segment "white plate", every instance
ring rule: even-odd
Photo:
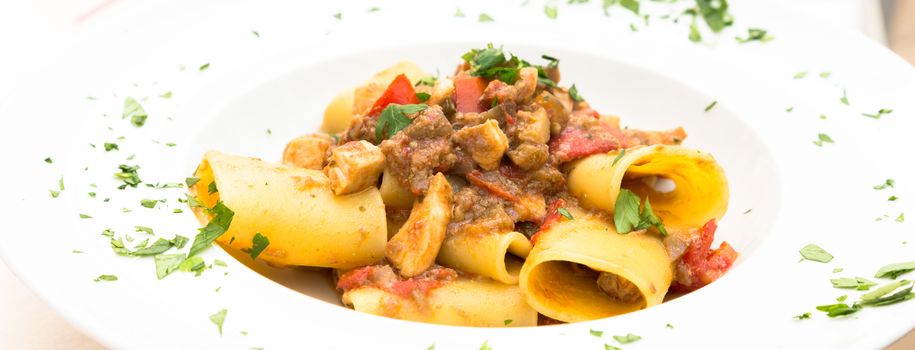
[[[734,6],[738,26],[699,45],[686,41],[686,27],[653,19],[650,25],[617,8],[605,19],[598,4],[561,6],[558,22],[543,17],[541,4],[460,3],[466,18],[453,17],[456,6],[421,7],[405,2],[384,2],[379,12],[367,12],[376,3],[318,4],[212,2],[185,4],[176,2],[121,9],[50,63],[39,66],[0,113],[5,123],[0,135],[6,161],[2,201],[5,229],[0,235],[0,253],[16,274],[77,326],[113,348],[381,348],[424,349],[435,342],[437,349],[479,348],[485,340],[494,348],[600,348],[614,336],[634,332],[644,339],[625,348],[663,348],[693,344],[714,348],[868,348],[885,346],[915,326],[915,302],[864,310],[849,319],[829,319],[813,308],[855,291],[832,289],[829,277],[870,275],[884,264],[913,260],[910,224],[893,222],[899,212],[912,212],[914,175],[904,151],[915,149],[910,133],[915,129],[915,71],[885,49],[852,33],[807,28],[803,18],[795,18],[763,4]],[[198,225],[189,213],[171,214],[183,190],[131,189],[120,192],[111,176],[120,164],[139,164],[144,182],[182,182],[208,148],[276,160],[288,138],[317,129],[324,106],[334,94],[398,59],[410,59],[447,75],[464,51],[492,41],[533,60],[543,52],[562,58],[563,85],[574,83],[600,111],[622,115],[624,124],[649,129],[683,125],[691,135],[685,145],[714,153],[729,174],[732,201],[718,234],[743,254],[735,267],[720,281],[689,295],[647,310],[597,321],[551,327],[500,329],[449,327],[400,321],[362,314],[335,305],[337,296],[318,272],[264,270],[269,280],[213,247],[203,257],[228,261],[227,269],[216,266],[199,277],[180,272],[156,281],[152,260],[117,257],[100,234],[106,227],[144,239],[133,227],[148,226],[167,239],[176,234],[192,237]],[[148,124],[139,130],[120,118],[124,96],[147,97]],[[778,39],[770,43],[738,45],[731,40],[749,25],[769,28]],[[817,243],[837,257],[827,264],[799,260],[798,249],[809,243]],[[228,312],[222,337],[207,317],[224,307]],[[165,205],[150,210],[139,206],[140,198],[168,199]],[[871,187],[890,177],[897,180],[896,189],[875,192]],[[895,111],[879,121],[860,116],[888,107]],[[820,132],[829,134],[836,142],[818,148],[812,143]],[[62,175],[67,186],[58,199],[48,196]],[[492,23],[476,23],[481,9],[497,19]],[[92,282],[100,274],[117,274],[117,282]],[[120,151],[104,152],[103,142],[118,142]],[[813,320],[795,321],[791,316],[811,311]],[[838,103],[844,87],[852,106]],[[805,79],[792,80],[796,71],[811,71]],[[606,331],[602,339],[589,335],[589,329]],[[702,110],[714,99],[719,104],[707,114]],[[170,100],[157,97],[168,90],[175,94]],[[832,71],[829,79],[818,78],[819,71]],[[901,198],[897,203],[885,200],[891,193]],[[875,222],[882,213],[891,218]],[[630,22],[641,29],[631,33]]]

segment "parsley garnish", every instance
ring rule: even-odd
[[[430,94],[422,92],[417,92],[419,93],[415,93],[416,96],[419,101],[420,102],[424,102],[428,101],[431,96]]]
[[[198,70],[198,71],[202,72],[206,70],[210,67],[210,63],[205,63],[199,67]]]
[[[900,223],[904,222],[905,218],[904,217],[904,213],[900,213],[895,220],[895,221]]]
[[[859,290],[867,290],[871,287],[877,285],[877,283],[862,277],[847,278],[843,277],[843,278],[834,279],[830,279],[830,281],[833,285],[834,288],[851,288]]]
[[[160,254],[154,256],[154,262],[155,262],[157,278],[161,280],[161,279],[165,277],[172,272],[178,269],[178,267],[185,259],[185,254]]]
[[[841,98],[840,97],[840,102],[847,106],[850,105],[847,95],[847,93],[846,89],[843,89],[843,94]]]
[[[619,347],[618,347],[608,344],[605,343],[604,346],[604,350],[623,350]]]
[[[206,269],[206,265],[202,257],[198,256],[193,256],[186,259],[178,265],[178,270],[185,272],[194,272],[199,275]]]
[[[860,305],[875,306],[880,306],[887,305],[907,300],[915,297],[915,293],[911,293],[912,289],[912,281],[904,280],[900,280],[900,281],[887,284],[878,288],[873,291],[861,296],[860,301]],[[908,284],[908,287],[886,297],[886,295]]]
[[[118,189],[124,189],[128,186],[135,188],[142,182],[138,175],[137,170],[141,167],[137,166],[130,166],[121,164],[119,166],[120,172],[114,174],[115,178],[122,180],[124,184],[118,187]]]
[[[420,78],[415,85],[416,86],[424,85],[429,86],[434,86],[438,78],[434,76],[428,76],[426,77]]]
[[[799,251],[804,259],[823,263],[827,263],[833,259],[833,256],[822,248],[814,244],[808,244]]]
[[[805,78],[808,72],[807,71],[803,71],[795,74],[793,78],[796,79],[801,79]]]
[[[614,216],[614,222],[618,233],[622,234],[626,234],[632,231],[644,230],[650,227],[655,227],[664,237],[668,234],[663,224],[662,220],[653,213],[648,197],[646,197],[644,205],[640,213],[640,200],[638,196],[628,189],[621,189],[615,203]]]
[[[380,8],[376,6],[375,7],[371,7],[367,12],[371,13],[374,12],[380,11]]]
[[[888,188],[886,187],[894,188],[895,184],[895,183],[894,179],[886,179],[884,183],[873,187],[876,190],[882,190]]]
[[[507,319],[503,321],[504,325],[506,326],[512,323],[514,321],[511,319]]]
[[[126,97],[124,104],[124,107],[122,115],[122,119],[130,118],[131,123],[136,127],[140,127],[144,126],[147,119],[148,115],[138,101],[131,97]]]
[[[713,32],[717,33],[723,30],[724,28],[733,24],[733,17],[728,12],[728,4],[727,0],[696,0],[699,12],[702,16],[709,27]]]
[[[888,201],[894,201],[898,200],[898,197],[894,195],[890,195],[892,196],[888,197]]]
[[[704,111],[707,112],[708,112],[712,109],[717,105],[717,100],[715,100],[705,107]]]
[[[48,157],[44,159],[44,163],[45,162],[49,164],[53,164],[53,160],[49,157]]]
[[[574,101],[579,102],[584,101],[584,98],[580,95],[578,90],[575,84],[573,84],[569,89],[569,95]]]
[[[219,259],[214,259],[214,260],[213,264],[217,266],[226,267],[228,266],[225,262]]]
[[[378,120],[375,131],[376,140],[380,141],[391,137],[401,130],[409,125],[413,120],[406,115],[418,113],[425,110],[428,106],[424,104],[413,104],[409,105],[389,104],[382,112]]]
[[[154,200],[148,199],[142,199],[140,202],[143,207],[152,209],[153,207],[154,209],[157,204],[158,203],[164,203],[165,199]]]
[[[746,43],[752,41],[758,41],[764,43],[774,40],[774,37],[768,35],[767,31],[763,29],[757,28],[748,28],[748,35],[746,38],[736,37],[737,42],[742,43]]]
[[[817,146],[821,148],[824,143],[834,143],[834,141],[830,136],[826,134],[822,133],[818,134],[818,139],[812,142]]]
[[[626,150],[624,147],[619,154],[615,157],[611,165],[611,166],[615,166],[615,165],[625,154]]]
[[[82,219],[92,219],[93,217],[89,215],[80,213],[79,216]]]
[[[269,239],[265,236],[258,232],[253,238],[252,243],[252,247],[249,254],[252,260],[257,258],[261,253],[270,243]]]
[[[557,212],[564,217],[569,220],[574,220],[574,218],[570,212],[565,208],[560,207],[560,208],[557,209]]]
[[[899,276],[909,272],[915,269],[915,261],[911,262],[896,263],[887,265],[880,268],[875,275],[876,278],[887,278],[894,279]]]
[[[196,177],[187,177],[185,180],[185,184],[186,184],[188,188],[192,187],[197,183],[201,180],[200,179]]]
[[[793,317],[794,319],[799,320],[810,319],[811,317],[811,313],[809,312],[805,312],[804,314],[798,315]]]
[[[689,27],[690,30],[689,33],[688,39],[693,42],[699,42],[702,40],[701,33],[699,32],[695,16],[693,16],[693,19]]]
[[[166,99],[170,99],[172,97],[173,93],[171,91],[167,91],[159,96],[161,98]]]
[[[212,211],[214,215],[210,222],[196,235],[188,255],[190,257],[209,247],[216,239],[225,233],[228,229],[234,216],[234,212],[227,207],[220,201],[213,207]]]
[[[460,8],[457,8],[455,12],[455,17],[465,17],[465,15],[461,10]]]
[[[485,13],[480,13],[479,18],[478,16],[478,21],[482,23],[483,22],[492,22],[495,20],[491,16]]]
[[[210,321],[216,325],[217,325],[220,335],[222,335],[222,330],[223,324],[227,314],[227,309],[223,309],[210,316],[209,317]]]
[[[641,337],[632,333],[629,333],[623,336],[613,336],[614,339],[621,344],[626,344],[637,341],[641,339]]]
[[[863,116],[875,119],[879,119],[883,116],[889,114],[893,112],[893,110],[889,109],[880,109],[876,114],[872,114],[862,113]]]
[[[821,78],[825,79],[830,77],[831,73],[830,71],[824,71],[820,73],[819,74],[820,78]]]
[[[792,105],[790,108],[789,106],[786,110],[786,112],[790,113],[791,112],[795,109],[794,108]]]
[[[597,337],[602,337],[604,331],[597,330],[591,329],[590,330],[590,335]]]
[[[857,312],[861,310],[862,306],[857,303],[850,307],[844,303],[839,303],[835,304],[817,306],[816,309],[820,311],[827,312],[827,316],[833,318],[835,317],[849,315]]]
[[[338,20],[342,20],[342,12],[338,12],[334,14],[333,13],[333,17]]]
[[[210,182],[210,183],[208,186],[208,194],[210,195],[214,194],[218,192],[218,190],[215,180],[214,182]]]
[[[106,143],[108,142],[104,143],[104,148],[106,152],[109,152],[113,150],[119,150],[119,146],[115,143]]]
[[[149,235],[154,235],[154,231],[152,228],[143,226],[134,226],[135,230],[135,232],[141,232],[145,233]]]
[[[544,12],[547,17],[551,19],[556,19],[558,16],[558,8],[555,2],[547,2],[544,6]]]
[[[100,275],[94,280],[95,282],[106,281],[111,281],[109,282],[117,281],[118,279],[118,277],[114,275]]]

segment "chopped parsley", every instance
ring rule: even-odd
[[[124,189],[128,186],[135,188],[142,182],[137,172],[137,170],[141,167],[137,166],[130,166],[122,164],[119,167],[120,172],[114,174],[115,177],[124,183],[117,188],[119,189]]]
[[[637,341],[641,339],[641,337],[632,333],[629,333],[623,336],[613,336],[614,340],[615,340],[621,344],[626,344],[631,343]]]
[[[856,303],[852,307],[844,303],[839,303],[835,304],[817,306],[816,309],[820,311],[826,312],[828,316],[832,318],[836,317],[849,315],[857,312],[861,310],[862,306]]]
[[[415,94],[417,98],[420,102],[425,102],[429,100],[431,96],[430,94],[422,92],[417,92],[419,93],[415,93]]]
[[[207,188],[208,188],[208,194],[211,195],[217,193],[218,191],[217,185],[215,181],[211,182],[210,183]]]
[[[157,278],[161,280],[161,279],[165,277],[172,272],[178,269],[178,267],[185,259],[185,254],[160,254],[154,256],[154,262],[155,262]]]
[[[376,140],[380,141],[391,137],[401,130],[409,125],[413,120],[406,116],[417,113],[425,110],[428,106],[424,104],[413,104],[407,105],[389,104],[382,112],[378,120],[375,131]]]
[[[743,212],[743,214],[750,214],[748,213],[752,212],[753,209],[751,208]]]
[[[786,112],[790,113],[793,112],[794,108],[792,105],[790,108],[789,106],[786,110]]]
[[[131,255],[136,256],[147,256],[158,255],[165,252],[169,249],[174,246],[173,241],[167,240],[162,238],[158,238],[152,245],[140,248],[132,252]]]
[[[694,15],[691,23],[689,27],[689,34],[688,39],[692,42],[700,42],[702,39],[701,33],[699,31],[697,23],[696,18]]]
[[[427,77],[420,78],[415,85],[416,86],[424,85],[427,86],[434,86],[438,78],[434,76],[425,76]]]
[[[850,105],[850,102],[849,102],[846,89],[843,89],[843,94],[841,98],[840,97],[840,102],[845,105],[848,106]]]
[[[227,309],[222,309],[216,313],[210,316],[209,315],[209,320],[216,325],[217,325],[220,335],[222,335],[222,332],[223,324],[225,320],[227,313]]]
[[[707,112],[708,112],[716,106],[718,102],[715,100],[705,107],[704,111]]]
[[[915,261],[911,262],[907,262],[890,264],[882,267],[878,270],[874,277],[879,278],[886,278],[895,279],[899,276],[909,272],[915,269]]]
[[[558,16],[558,8],[556,3],[554,2],[549,2],[549,1],[545,3],[544,8],[544,13],[548,18],[553,19],[555,20]]]
[[[129,96],[125,98],[124,107],[122,115],[122,119],[126,119],[129,118],[132,124],[136,127],[140,127],[144,126],[147,119],[148,115],[144,109],[137,100]]]
[[[371,13],[374,12],[380,11],[380,8],[376,6],[375,7],[371,7],[367,12]]]
[[[894,188],[895,184],[895,180],[893,179],[886,179],[884,183],[873,187],[873,189],[878,190],[882,190],[888,188]]]
[[[890,195],[892,196],[888,197],[888,201],[894,201],[898,200],[898,197],[894,195]]]
[[[154,232],[152,228],[143,226],[134,226],[135,230],[135,232],[142,232],[150,235],[154,235]]]
[[[79,216],[82,219],[92,219],[93,217],[89,215],[80,213]]]
[[[192,257],[210,246],[216,239],[225,233],[228,229],[234,216],[234,212],[227,207],[220,201],[213,207],[212,211],[214,215],[210,221],[196,236],[188,254],[189,257]]]
[[[860,304],[870,306],[880,306],[887,305],[911,299],[915,297],[915,293],[912,293],[912,281],[904,280],[890,283],[880,287],[869,293],[862,295],[860,299]],[[908,287],[897,292],[886,296],[890,293],[908,285]]]
[[[875,119],[879,119],[883,116],[891,113],[894,111],[891,109],[881,109],[875,114],[862,113],[863,116]]]
[[[640,200],[638,196],[628,189],[621,189],[615,202],[614,217],[614,222],[618,233],[622,234],[626,234],[632,231],[644,230],[654,226],[664,237],[668,234],[660,218],[653,213],[647,196],[644,202],[644,208],[640,209]]]
[[[574,219],[572,215],[566,208],[561,207],[557,209],[557,212],[562,216],[569,220],[573,220]]]
[[[52,158],[48,157],[44,159],[44,163],[45,162],[49,164],[53,164],[53,162]]]
[[[611,166],[615,166],[618,161],[625,155],[626,151],[626,150],[624,147],[617,155],[614,159],[611,165]]]
[[[584,101],[584,99],[580,94],[575,84],[573,84],[569,89],[569,95],[574,101],[579,102]]]
[[[485,49],[474,49],[464,54],[462,57],[469,65],[471,69],[469,72],[472,76],[477,76],[489,79],[497,79],[507,84],[513,84],[517,79],[520,73],[520,68],[533,67],[537,69],[538,83],[543,84],[549,87],[557,87],[556,83],[550,80],[543,66],[536,66],[509,53],[510,58],[506,59],[505,54],[501,48],[496,48],[490,42]],[[542,57],[550,61],[547,68],[555,68],[558,63],[558,59],[544,55]]]
[[[623,350],[619,347],[618,347],[608,344],[605,343],[604,346],[604,350]]]
[[[602,337],[602,336],[604,333],[604,331],[597,330],[593,329],[590,329],[590,335],[597,337]]]
[[[824,71],[820,73],[819,72],[819,77],[825,79],[829,78],[831,76],[831,72],[829,71]]]
[[[834,140],[828,135],[823,133],[820,133],[817,140],[813,141],[814,144],[819,147],[822,147],[824,143],[827,143],[834,144]]]
[[[192,187],[197,183],[201,180],[200,179],[196,177],[188,177],[185,179],[185,183],[188,188]]]
[[[198,71],[202,72],[207,70],[210,66],[210,63],[205,63],[200,66],[199,65]]]
[[[226,267],[228,266],[225,262],[219,259],[214,259],[214,260],[213,264],[217,266]]]
[[[727,0],[696,0],[698,11],[702,16],[708,26],[713,32],[717,33],[723,30],[724,28],[733,24],[733,18],[728,11],[728,4]]]
[[[166,99],[170,99],[173,95],[174,94],[170,91],[168,91],[158,96],[161,98]]]
[[[768,34],[766,30],[758,28],[749,28],[747,38],[735,37],[736,41],[740,43],[746,43],[752,41],[758,41],[764,43],[774,40],[774,37]]]
[[[114,275],[101,275],[94,279],[95,282],[106,281],[112,282],[118,280],[118,277]]]
[[[252,260],[257,258],[270,243],[269,239],[265,236],[258,232],[255,235],[252,240],[252,247],[249,254]]]
[[[206,269],[206,265],[202,257],[198,256],[193,256],[186,259],[178,265],[178,270],[185,272],[194,272],[199,275]]]
[[[457,8],[454,15],[456,17],[465,17],[465,15],[460,8]]]
[[[142,199],[140,202],[143,207],[152,209],[153,208],[159,203],[165,203],[165,199],[154,200],[150,199]]]
[[[827,263],[833,259],[833,256],[822,248],[814,244],[808,244],[799,251],[802,257],[807,260],[819,262],[823,263]]]
[[[896,218],[895,221],[901,223],[905,221],[904,213],[900,213]]]
[[[49,190],[49,192],[52,198],[58,198],[60,194],[60,192],[52,189],[53,190]]]
[[[811,318],[811,314],[810,312],[806,312],[803,314],[792,317],[797,320],[802,320],[809,319]]]
[[[806,77],[808,73],[807,71],[803,71],[795,74],[793,78],[796,79],[802,79]]]
[[[479,17],[478,18],[478,22],[493,22],[494,20],[494,18],[489,15],[485,13],[480,13]]]
[[[76,249],[75,249],[71,251],[71,253],[76,254],[83,254],[84,252],[84,251]]]
[[[252,30],[251,32],[255,37],[260,38],[260,33],[258,31]]]
[[[338,20],[342,20],[342,12],[338,12],[334,14],[333,13],[333,17]]]
[[[860,290],[867,290],[871,287],[877,285],[877,283],[862,277],[858,277],[850,278],[844,277],[842,278],[834,279],[830,279],[830,281],[833,285],[834,288],[846,288]]]
[[[506,326],[512,323],[514,321],[511,319],[507,319],[503,321],[504,325]]]

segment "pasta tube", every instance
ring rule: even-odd
[[[219,200],[236,213],[229,230],[217,239],[220,244],[239,250],[251,249],[253,236],[258,232],[271,242],[258,258],[275,265],[287,265],[348,268],[375,263],[383,257],[387,235],[384,205],[377,189],[372,187],[360,192],[343,196],[334,196],[327,177],[319,171],[265,162],[257,159],[224,154],[213,151],[206,153],[195,174],[200,179],[190,190],[206,207],[212,207]],[[205,208],[193,208],[202,224],[210,219]]]
[[[684,228],[699,227],[712,218],[718,220],[724,215],[728,204],[728,184],[723,170],[710,154],[678,146],[652,145],[653,146],[628,148],[622,156],[615,152],[593,155],[572,164],[568,179],[569,191],[578,198],[583,206],[603,210],[613,214],[616,200],[621,188],[629,189],[643,199],[647,196],[655,213],[661,218],[666,226]],[[674,189],[665,192],[658,190],[658,179],[669,179],[676,185]]]
[[[528,239],[522,234],[517,232],[507,232],[484,235],[462,234],[448,236],[443,243],[437,259],[438,264],[459,269],[463,271],[485,276],[506,284],[517,284],[519,275],[523,261],[528,255],[532,246]]]
[[[597,319],[635,311],[661,303],[671,283],[672,272],[668,255],[660,237],[641,231],[623,235],[617,233],[612,225],[597,217],[575,210],[573,220],[560,220],[538,235],[536,244],[530,253],[520,273],[519,286],[529,305],[539,312],[551,318],[566,322],[573,322]]]

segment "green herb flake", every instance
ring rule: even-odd
[[[215,182],[210,182],[210,184],[208,186],[208,194],[211,195],[212,195],[218,192],[218,190],[216,182],[214,181]]]
[[[621,344],[626,344],[631,343],[637,341],[641,339],[641,337],[632,333],[629,333],[623,336],[613,336],[614,339]]]
[[[366,12],[371,13],[380,11],[380,8],[376,6],[374,7],[372,7]]]
[[[80,213],[79,216],[82,219],[92,219],[93,217],[89,215]]]
[[[342,20],[342,12],[338,12],[334,14],[333,13],[333,17],[337,20]]]
[[[131,253],[131,255],[138,256],[150,256],[157,255],[163,253],[172,247],[173,245],[171,241],[162,238],[158,238],[153,244],[147,247],[142,247],[138,249]],[[138,245],[139,248],[142,245]]]
[[[199,72],[203,72],[210,68],[210,63],[205,63],[200,66],[199,66],[198,70]]]
[[[811,313],[809,312],[805,312],[805,313],[792,317],[797,320],[801,320],[810,319],[811,317]]]
[[[137,100],[129,96],[125,98],[124,106],[122,115],[122,119],[130,119],[131,123],[136,127],[140,127],[144,126],[147,119],[148,115],[144,109],[141,105]]]
[[[135,230],[135,232],[142,232],[150,235],[154,235],[154,232],[152,228],[143,226],[134,226]]]
[[[718,102],[715,100],[705,107],[704,111],[707,112],[708,112],[716,106]]]
[[[824,71],[820,73],[819,72],[819,77],[825,79],[829,78],[831,76],[831,72],[829,71]]]
[[[161,98],[166,99],[171,99],[173,95],[174,94],[170,91],[168,91],[158,96]]]
[[[174,214],[178,214],[183,213],[183,210],[178,208],[174,209],[173,212]]]
[[[227,207],[220,201],[213,207],[212,211],[214,215],[213,219],[196,235],[193,243],[188,254],[190,258],[210,246],[216,239],[225,233],[228,229],[234,216],[234,212]]]
[[[120,172],[114,174],[115,178],[123,182],[121,186],[117,187],[120,189],[124,189],[128,186],[135,188],[142,182],[137,172],[137,170],[141,168],[138,166],[130,166],[122,164],[119,167]]]
[[[556,3],[548,1],[544,6],[544,13],[547,17],[547,18],[555,20],[558,16],[558,8]]]
[[[378,120],[375,131],[376,140],[380,141],[391,137],[401,130],[409,125],[413,120],[406,116],[424,111],[428,106],[424,104],[413,104],[407,105],[389,104],[382,112]]]
[[[258,232],[253,238],[252,243],[252,247],[249,254],[252,260],[256,259],[270,243],[269,239],[265,236]]]
[[[114,275],[101,275],[94,279],[95,282],[106,281],[110,282],[117,281],[118,279],[118,277]]]
[[[574,101],[579,102],[584,101],[584,99],[580,94],[575,84],[573,84],[569,89],[569,95]]]
[[[178,269],[178,267],[185,259],[185,254],[160,254],[154,256],[154,262],[155,262],[157,278],[160,280],[162,279],[172,272]]]
[[[724,28],[733,25],[733,18],[728,11],[728,4],[727,0],[696,0],[699,11],[709,28],[716,33],[721,32]]]
[[[252,30],[251,32],[256,38],[260,38],[260,33],[258,31]]]
[[[628,189],[621,189],[615,202],[614,217],[614,222],[618,233],[622,234],[626,234],[630,232],[647,229],[654,226],[663,236],[667,236],[668,234],[660,218],[652,211],[650,203],[647,197],[644,202],[644,208],[640,208],[640,200],[638,196]]]
[[[838,273],[844,271],[844,269],[842,268],[835,268],[831,271],[834,273]]]
[[[848,295],[843,295],[839,297],[837,297],[836,301],[839,302],[844,302],[848,297]]]
[[[562,216],[569,220],[573,220],[574,219],[571,213],[565,208],[560,207],[560,208],[557,209],[557,212]]]
[[[626,151],[626,150],[624,147],[616,156],[613,161],[611,165],[611,167],[616,165],[619,160],[625,155]]]
[[[897,263],[886,265],[880,268],[877,272],[874,277],[879,278],[886,278],[895,279],[899,276],[907,273],[915,269],[915,261],[907,262]]]
[[[604,346],[604,350],[623,350],[619,347],[618,347],[608,344],[605,343]]]
[[[833,256],[822,248],[814,244],[808,244],[799,251],[803,258],[807,260],[819,262],[823,263],[827,263],[833,259]]]
[[[142,199],[140,202],[142,207],[153,209],[151,208],[155,208],[156,205],[161,202],[164,203],[165,199],[156,200],[148,199]]]
[[[456,17],[465,17],[465,15],[460,8],[457,8],[454,15]]]
[[[852,278],[842,277],[844,278],[830,279],[830,281],[834,288],[845,288],[861,290],[866,290],[873,286],[877,285],[877,283],[862,277],[858,277]]]
[[[861,310],[862,306],[858,304],[854,304],[850,308],[850,306],[844,303],[839,303],[835,304],[817,306],[816,309],[820,311],[826,312],[828,316],[832,318],[842,316],[846,316],[857,312]]]
[[[884,183],[873,187],[873,189],[878,190],[882,190],[888,188],[895,188],[895,180],[893,179],[886,179]]]
[[[758,28],[748,28],[748,33],[747,38],[735,37],[736,41],[740,43],[745,43],[753,41],[764,43],[774,40],[774,37],[768,34],[766,30]]]
[[[895,221],[899,223],[903,223],[905,219],[904,214],[905,213],[901,213],[896,217]]]
[[[813,142],[816,146],[821,147],[825,143],[835,144],[834,143],[834,141],[829,135],[821,133],[819,134],[818,135],[818,139]]]
[[[845,105],[848,106],[850,105],[850,102],[849,102],[846,89],[843,89],[843,94],[841,98],[840,97],[840,102]]]
[[[188,188],[192,187],[197,183],[201,180],[200,179],[196,177],[188,177],[185,179],[185,183]]]
[[[898,197],[894,195],[892,195],[886,200],[891,201],[897,201],[898,199]]]
[[[794,108],[793,106],[789,107],[785,110],[785,111],[789,113],[793,112]]]
[[[216,313],[210,316],[209,315],[209,319],[213,324],[217,325],[220,335],[222,335],[222,330],[223,326],[227,313],[227,309],[222,309]]]
[[[52,158],[48,157],[44,159],[44,163],[45,162],[48,164],[53,164],[53,162]]]
[[[692,42],[697,43],[701,41],[702,37],[697,25],[695,18],[693,20],[689,27],[689,34],[688,39]]]
[[[427,77],[420,78],[415,85],[418,86],[424,85],[425,86],[430,86],[430,87],[434,86],[438,78],[434,76],[425,76]]]
[[[97,194],[98,193],[92,192],[88,192],[88,196],[92,198],[96,198]]]
[[[84,251],[76,249],[75,249],[71,251],[71,253],[76,254],[83,254],[84,252]]]
[[[641,14],[640,13],[640,5],[639,0],[620,0],[619,3],[622,7],[632,12],[637,15]]]
[[[513,322],[513,320],[511,319],[507,319],[503,321],[503,323],[506,327],[507,326]]]
[[[49,190],[49,192],[52,198],[58,198],[60,194],[60,192],[55,190]]]
[[[214,259],[214,260],[213,264],[217,266],[223,267],[227,267],[228,265],[223,261],[219,259]]]
[[[797,72],[793,77],[795,79],[802,79],[806,77],[808,73],[807,71]]]
[[[753,209],[751,208],[743,212],[743,214],[747,214],[751,213]]]
[[[493,22],[494,20],[494,18],[489,15],[485,13],[480,13],[479,17],[478,18],[478,22],[482,22],[480,23],[487,22]]]
[[[593,329],[589,329],[590,335],[597,337],[602,337],[602,336],[604,333],[604,331],[597,330]]]
[[[431,96],[430,94],[422,92],[417,92],[419,93],[415,93],[415,94],[417,98],[420,102],[425,102],[429,100]]]
[[[915,297],[915,293],[912,293],[912,281],[904,280],[890,283],[880,287],[869,293],[862,295],[860,299],[860,304],[868,306],[883,306],[911,299]],[[889,295],[888,294],[908,285],[908,287]]]
[[[879,119],[883,116],[889,114],[893,112],[893,110],[889,109],[881,109],[875,114],[862,113],[863,116],[875,119]]]

